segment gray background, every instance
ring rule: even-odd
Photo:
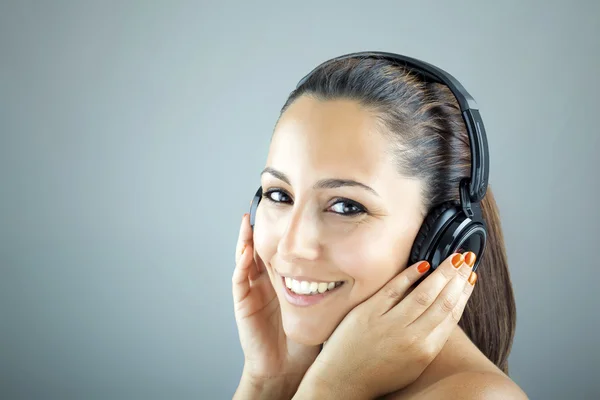
[[[598,207],[599,137],[597,125],[600,85],[600,1],[443,1],[333,2],[324,0],[296,2],[116,2],[2,1],[0,14],[0,397],[10,399],[213,399],[230,398],[238,384],[243,362],[232,309],[230,287],[238,225],[257,186],[277,112],[299,78],[323,60],[347,52],[370,50],[401,52],[439,65],[459,78],[479,103],[487,128],[491,153],[491,182],[500,206],[518,309],[518,326],[510,363],[512,377],[533,399],[596,398],[600,397],[598,327],[599,320],[597,243],[600,236]]]

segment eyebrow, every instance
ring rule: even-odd
[[[359,187],[364,189],[380,197],[378,193],[374,189],[369,186],[354,180],[350,179],[343,179],[331,178],[329,179],[324,179],[320,180],[313,185],[313,189],[330,189],[348,186],[353,187]],[[261,172],[261,176],[266,173],[270,174],[276,178],[282,181],[291,186],[290,179],[282,172],[275,169],[271,167],[267,167]]]

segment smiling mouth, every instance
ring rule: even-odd
[[[288,277],[282,277],[285,287],[292,293],[297,294],[295,295],[311,296],[328,293],[336,289],[344,284],[344,281],[321,282],[311,281],[301,281]]]

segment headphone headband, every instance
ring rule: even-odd
[[[460,83],[451,75],[442,69],[423,61],[395,53],[367,51],[347,54],[323,62],[300,80],[296,87],[296,90],[305,83],[313,73],[328,63],[350,58],[379,58],[403,65],[417,72],[430,82],[442,83],[449,88],[457,100],[467,129],[471,156],[471,177],[466,183],[468,191],[468,199],[463,199],[474,203],[479,202],[485,195],[487,189],[489,176],[489,153],[484,124],[479,112],[477,104],[473,98]],[[461,192],[461,203],[463,201]]]

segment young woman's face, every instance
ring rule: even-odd
[[[357,103],[349,100],[321,101],[305,96],[295,101],[280,118],[275,130],[261,182],[265,196],[258,207],[254,232],[255,252],[265,265],[280,302],[284,330],[289,337],[300,343],[317,345],[325,342],[347,313],[372,295],[406,266],[413,242],[423,219],[420,194],[420,181],[400,176],[389,154],[389,142],[375,127],[375,117]]]

